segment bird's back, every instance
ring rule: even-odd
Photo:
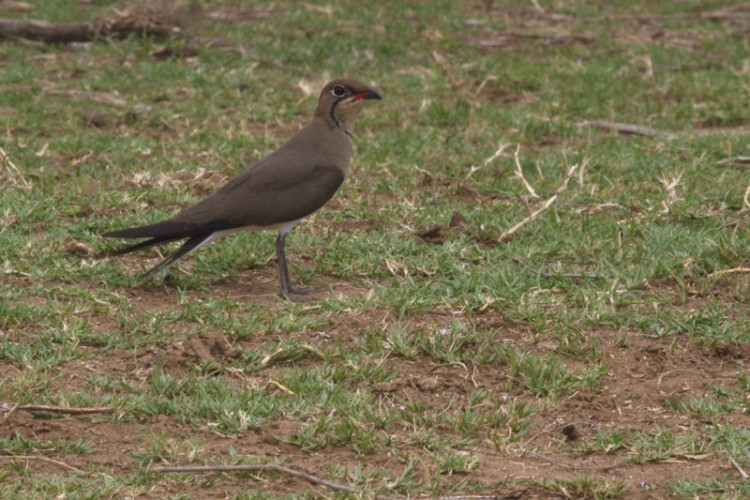
[[[213,223],[232,227],[267,226],[299,219],[322,207],[333,195],[343,181],[348,170],[352,147],[350,138],[338,130],[313,121],[301,130],[275,152],[240,172],[215,193],[177,215],[173,222],[203,225]]]

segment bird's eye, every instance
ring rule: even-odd
[[[346,94],[346,90],[343,86],[339,85],[336,85],[332,90],[333,95],[337,97],[342,97]]]

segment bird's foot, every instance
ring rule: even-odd
[[[322,288],[316,288],[310,287],[312,288],[296,287],[291,287],[290,291],[292,294],[303,295],[318,293],[322,292]]]
[[[309,297],[309,295],[317,293],[323,291],[318,288],[312,288],[290,287],[290,290],[280,290],[280,295],[291,302],[303,302],[313,300],[314,297]]]

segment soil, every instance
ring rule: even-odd
[[[539,482],[584,476],[627,485],[628,498],[661,498],[669,494],[668,482],[684,477],[719,478],[738,473],[726,459],[698,451],[651,463],[634,463],[628,450],[588,455],[574,450],[600,431],[624,431],[657,434],[662,428],[684,433],[710,424],[675,411],[668,402],[669,398],[707,397],[715,387],[734,383],[747,353],[746,346],[724,343],[711,347],[699,344],[686,336],[650,337],[634,332],[623,347],[614,347],[621,332],[598,328],[582,332],[585,341],[596,341],[604,363],[609,367],[599,394],[583,391],[567,395],[550,410],[537,413],[524,441],[498,449],[488,442],[460,450],[481,458],[479,468],[460,477],[490,485],[492,493],[530,498],[546,498],[550,493],[530,482],[528,488],[505,484],[510,479],[526,479]],[[47,453],[43,455],[67,465],[29,459],[34,474],[49,475],[64,473],[66,467],[107,470],[113,475],[135,475],[140,466],[134,455],[146,453],[157,435],[176,442],[191,440],[201,445],[197,453],[203,461],[221,463],[231,451],[281,461],[287,466],[314,474],[331,466],[385,468],[397,475],[406,467],[402,456],[420,449],[398,444],[399,455],[386,448],[361,457],[348,446],[335,446],[311,453],[273,438],[294,433],[299,423],[284,417],[266,429],[226,436],[161,415],[135,422],[112,422],[99,415],[55,415],[18,409],[5,413],[0,439],[19,433],[27,438],[84,440],[95,448],[84,455]],[[434,415],[467,405],[469,396],[479,389],[489,389],[495,397],[530,397],[522,390],[503,393],[511,376],[504,362],[470,366],[444,366],[431,357],[421,356],[412,360],[397,358],[388,361],[399,369],[395,379],[369,387],[387,407],[396,408],[408,401],[423,403],[426,413]],[[231,363],[232,348],[219,331],[176,342],[134,351],[81,346],[88,352],[86,358],[50,370],[51,390],[90,390],[89,377],[103,374],[128,379],[144,379],[154,366],[174,376],[189,372],[196,363],[208,360]],[[276,473],[264,473],[259,476],[223,474],[219,482],[196,476],[195,483],[164,477],[153,491],[138,498],[155,498],[197,490],[203,498],[222,498],[240,490],[257,489],[280,495],[316,487],[319,494],[329,494],[325,488],[312,486],[303,480]],[[235,281],[218,283],[211,291],[212,296],[263,303],[271,313],[287,306],[275,297],[275,269],[273,265],[240,273]],[[475,329],[490,329],[503,341],[537,354],[553,353],[558,344],[515,324],[491,308],[475,318]],[[350,333],[387,318],[389,312],[377,310],[359,314],[344,312],[332,317],[324,335],[327,342],[356,349],[362,340]],[[175,307],[175,290],[157,287],[124,292],[140,307],[169,310]],[[454,321],[450,314],[430,312],[408,318],[411,327]],[[366,294],[367,290],[341,280],[323,277],[343,294]],[[725,423],[747,425],[747,415],[739,412],[721,417]],[[386,430],[395,443],[408,430],[402,422]],[[0,368],[0,378],[13,377],[19,369],[4,363]],[[251,386],[263,386],[270,374],[242,379]],[[177,463],[190,463],[182,451],[174,458]],[[576,361],[560,356],[571,370],[576,368]],[[108,320],[102,317],[98,328],[108,328]],[[302,361],[311,364],[324,362],[313,357]],[[194,292],[196,298],[207,292]]]

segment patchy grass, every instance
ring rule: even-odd
[[[746,166],[735,157],[748,156],[747,32],[750,12],[729,2],[537,2],[491,2],[368,3],[334,0],[292,7],[251,2],[198,2],[184,15],[192,40],[126,39],[53,47],[9,39],[0,43],[0,402],[6,424],[0,428],[0,497],[195,496],[319,495],[329,490],[277,473],[153,474],[147,467],[166,464],[281,464],[374,495],[530,495],[575,498],[749,495],[739,469],[750,469],[747,421],[750,261]],[[316,301],[293,305],[278,299],[272,235],[242,233],[185,258],[169,285],[139,278],[168,248],[113,259],[97,258],[118,244],[100,237],[107,230],[160,220],[211,192],[239,169],[273,150],[308,120],[321,85],[337,76],[357,77],[382,91],[385,100],[369,105],[359,120],[351,176],[329,206],[298,227],[287,242],[294,279],[324,289]],[[36,9],[18,16],[62,22],[112,15],[110,3],[30,2]],[[504,243],[497,238],[556,192],[568,167],[581,167],[557,202]],[[642,125],[674,136],[626,136],[584,125],[590,119]],[[74,415],[24,410],[22,404],[112,408],[111,413]],[[231,23],[206,16],[208,9],[223,8]]]

